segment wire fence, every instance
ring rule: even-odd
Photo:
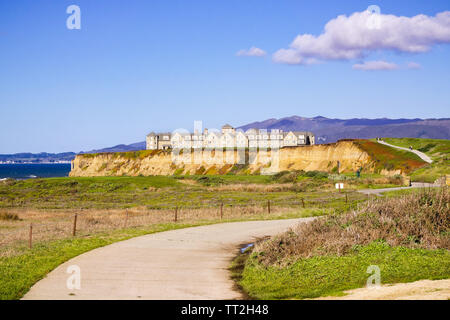
[[[167,209],[158,209],[140,208],[103,210],[91,209],[62,211],[58,210],[48,211],[29,210],[19,211],[7,220],[0,220],[0,256],[8,255],[13,247],[30,248],[41,242],[80,236],[87,236],[119,229],[143,227],[152,225],[172,223],[194,223],[202,221],[212,221],[275,217],[284,214],[292,213],[304,209],[320,209],[332,211],[331,204],[337,199],[319,199],[307,200],[299,197],[295,202],[291,201],[285,204],[271,200],[238,204],[226,200],[212,203],[207,207],[198,208],[175,205]],[[349,204],[354,202],[346,193],[340,196]]]

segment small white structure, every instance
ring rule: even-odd
[[[336,183],[335,188],[340,190],[344,189],[344,184],[342,183]]]

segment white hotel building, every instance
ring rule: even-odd
[[[146,136],[146,147],[148,150],[167,149],[189,149],[187,148],[200,149],[229,148],[277,148],[298,146],[315,145],[315,138],[313,133],[309,132],[298,132],[294,131],[284,132],[283,130],[273,129],[269,131],[262,129],[250,129],[245,132],[241,130],[237,130],[229,125],[223,125],[221,132],[206,129],[201,133],[197,132],[191,133],[185,132],[163,133],[151,133]]]

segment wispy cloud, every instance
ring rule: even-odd
[[[240,50],[235,54],[238,56],[257,57],[262,57],[266,55],[266,52],[263,50],[259,48],[255,47],[251,47],[250,49],[244,49]]]
[[[421,14],[413,17],[402,17],[393,15],[375,14],[368,11],[354,13],[349,16],[342,15],[329,21],[325,26],[323,33],[317,36],[309,34],[302,34],[297,36],[287,49],[281,49],[273,54],[273,61],[278,63],[293,64],[307,64],[313,59],[324,61],[333,60],[345,60],[360,59],[376,51],[382,50],[411,53],[420,53],[429,51],[435,44],[450,43],[450,11],[441,12],[434,16],[429,16]]]
[[[407,64],[407,68],[410,69],[421,69],[422,67],[421,65],[415,62],[410,62]]]
[[[355,64],[353,65],[353,69],[358,70],[368,71],[387,70],[395,70],[399,68],[397,64],[384,61],[368,61],[361,64]]]

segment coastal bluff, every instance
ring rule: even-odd
[[[330,172],[355,172],[362,167],[365,172],[376,172],[389,175],[408,173],[412,168],[423,164],[418,160],[413,164],[404,162],[410,159],[395,159],[398,161],[381,160],[377,158],[371,147],[380,149],[377,143],[366,140],[343,140],[332,144],[281,148],[277,150],[264,150],[260,151],[242,150],[205,150],[201,151],[192,149],[184,150],[147,150],[131,152],[84,154],[78,154],[72,162],[70,177],[119,176],[183,175],[222,174],[273,174],[278,172],[298,170],[311,171],[315,170]],[[382,145],[382,151],[389,154],[391,148]]]

